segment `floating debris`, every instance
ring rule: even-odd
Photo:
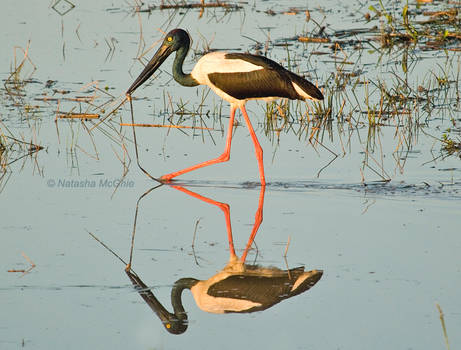
[[[99,119],[100,117],[100,115],[99,114],[87,113],[66,113],[64,114],[60,114],[56,117],[59,119]]]
[[[189,129],[208,130],[213,130],[215,131],[216,129],[204,127],[187,126],[179,125],[168,125],[156,124],[136,123],[119,123],[120,126],[126,126],[145,127],[164,128],[175,128],[182,129],[184,128]]]
[[[234,10],[243,8],[239,5],[226,2],[217,1],[213,3],[207,3],[203,0],[199,3],[188,3],[184,2],[178,3],[170,3],[166,4],[162,0],[160,5],[150,5],[146,8],[136,7],[135,12],[147,12],[149,13],[156,10],[183,9],[194,9],[215,8],[234,9]]]

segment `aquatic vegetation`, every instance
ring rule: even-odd
[[[450,156],[454,155],[460,158],[461,158],[461,138],[458,136],[456,139],[450,136],[450,130],[447,130],[442,136],[441,145],[442,143],[442,151],[445,155],[446,156]]]
[[[386,20],[381,22],[379,40],[383,48],[392,48],[396,45],[418,45],[425,50],[431,50],[450,49],[455,50],[461,39],[461,24],[459,10],[454,5],[446,4],[442,4],[440,9],[431,11],[424,11],[425,6],[418,4],[413,4],[410,9],[408,2],[400,9],[388,4],[384,5],[382,1],[380,0],[378,9],[370,5],[369,10],[375,14],[373,17],[367,15],[367,20],[380,19],[384,18]]]

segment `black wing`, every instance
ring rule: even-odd
[[[292,84],[293,81],[304,90],[307,94],[319,100],[324,98],[321,92],[312,84],[303,78],[287,70],[282,66],[266,57],[248,54],[238,53],[225,54],[225,59],[234,59],[243,60],[263,68],[261,69],[249,72],[217,73],[211,73],[207,76],[213,84],[227,94],[237,99],[262,98],[274,97],[305,100],[297,93]]]

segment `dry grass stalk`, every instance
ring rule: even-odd
[[[216,130],[216,129],[204,127],[192,126],[172,125],[153,124],[141,123],[119,123],[120,126],[127,126],[144,127],[171,128],[184,129],[182,128],[189,129],[209,130]]]
[[[328,43],[331,41],[330,38],[309,37],[307,37],[299,36],[298,39],[298,41],[308,43]]]

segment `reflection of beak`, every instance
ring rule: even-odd
[[[168,331],[171,327],[171,323],[176,321],[176,316],[168,311],[163,306],[148,288],[146,291],[140,293],[140,294],[144,300],[151,309],[159,318]]]
[[[129,88],[125,94],[130,95],[141,85],[150,77],[153,75],[153,74],[173,51],[171,46],[162,45],[152,58],[138,77]]]
[[[154,311],[164,324],[170,323],[170,317],[171,315],[155,297],[150,290],[137,275],[130,271],[126,271],[126,273],[132,282],[138,290],[141,296],[153,311]]]
[[[130,279],[140,295],[148,305],[154,312],[159,318],[168,332],[175,334],[180,334],[185,332],[187,328],[187,317],[183,320],[179,320],[177,316],[168,312],[162,304],[158,300],[151,291],[135,273],[130,270],[124,270]]]

